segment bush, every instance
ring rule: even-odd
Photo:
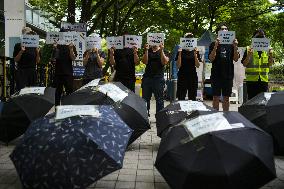
[[[269,80],[272,81],[278,82],[279,81],[284,81],[284,64],[276,64],[278,65],[273,65],[271,69],[270,68]]]

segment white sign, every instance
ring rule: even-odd
[[[58,43],[58,41],[62,39],[62,33],[60,32],[47,32],[46,39],[46,44],[51,44]]]
[[[123,36],[119,36],[115,37],[114,36],[110,37],[106,37],[107,44],[107,48],[110,49],[112,47],[114,47],[116,49],[123,49]]]
[[[86,48],[87,50],[95,48],[101,49],[101,41],[102,41],[101,37],[97,37],[91,36],[93,37],[87,37],[86,40]]]
[[[195,47],[196,49],[197,45],[197,38],[180,38],[180,45],[182,48],[183,49],[194,50]]]
[[[223,113],[213,113],[215,114],[203,115],[199,116],[191,120],[188,120],[183,123],[187,129],[195,139],[197,137],[199,136],[210,132],[223,130],[232,129],[234,128],[229,124],[229,123],[225,117],[224,118]]]
[[[101,114],[100,113],[96,107],[97,106],[91,105],[67,105],[63,106],[57,106],[56,109],[56,114],[55,119],[62,119],[75,116],[87,116],[100,117]]]
[[[128,94],[115,85],[111,83],[107,83],[109,84],[106,84],[99,86],[98,91],[99,91],[104,94],[105,94],[110,97],[110,98],[116,102],[121,101],[123,101],[124,98],[128,96]]]
[[[235,38],[235,31],[218,31],[218,37],[220,40],[220,44],[233,44],[233,42]]]
[[[61,28],[63,28],[70,31],[85,32],[87,32],[87,24],[85,23],[72,23],[74,24],[70,23],[62,22],[61,24]]]
[[[44,95],[45,87],[28,87],[21,89],[19,93],[19,95],[30,94],[37,94]]]
[[[264,92],[264,96],[267,102],[268,101],[270,100],[272,94],[274,94],[274,92]]]
[[[39,45],[39,35],[22,35],[21,40],[21,42],[22,46],[29,47],[38,47]]]
[[[126,35],[124,36],[125,40],[125,47],[130,48],[134,47],[139,48],[141,48],[142,40],[142,36],[130,35]]]
[[[254,51],[269,51],[270,45],[270,39],[266,38],[252,38],[252,47]]]
[[[201,102],[197,101],[193,101],[189,100],[190,101],[180,101],[176,102],[180,105],[181,109],[181,111],[190,112],[196,110],[205,111],[209,111],[211,110],[207,109],[205,105]]]
[[[163,33],[148,33],[147,36],[147,43],[152,46],[158,45],[156,46],[158,46],[162,44],[164,44],[164,42],[165,34]]]
[[[99,79],[95,79],[86,84],[87,85],[82,86],[79,90],[84,89],[88,87],[95,87],[99,85],[99,80],[100,82],[101,78]]]

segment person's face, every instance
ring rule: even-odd
[[[220,31],[228,31],[228,30],[227,26],[221,26]]]

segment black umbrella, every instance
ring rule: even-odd
[[[170,128],[163,137],[160,144],[155,165],[158,170],[165,179],[172,189],[230,189],[255,189],[262,186],[276,177],[273,155],[273,149],[272,138],[266,133],[247,120],[237,112],[214,113],[212,112],[197,112],[192,114],[190,119],[186,120],[179,125]]]
[[[129,141],[129,145],[133,142],[145,132],[150,128],[148,117],[146,104],[145,100],[140,97],[131,91],[126,87],[119,82],[112,82],[114,83],[109,83],[95,87],[87,87],[77,91],[67,96],[62,100],[62,104],[67,105],[112,105],[115,110],[126,124],[133,130],[134,130],[132,135]]]
[[[156,119],[157,135],[162,138],[162,134],[170,127],[180,122],[190,115],[192,111],[197,110],[209,111],[213,111],[215,110],[201,102],[197,101],[177,101],[170,104],[160,111],[155,115]]]
[[[49,87],[47,88],[42,88],[44,93],[42,94],[30,93],[24,94],[18,93],[14,96],[10,98],[7,102],[5,102],[3,106],[2,113],[0,116],[0,123],[1,121],[0,130],[0,141],[7,143],[23,134],[29,126],[30,122],[38,118],[43,116],[54,106],[55,98],[55,89]],[[31,88],[26,88],[22,90],[24,91],[27,89],[33,89]]]
[[[101,106],[97,107],[93,106],[99,112],[97,116],[75,116],[58,120],[54,118],[54,114],[48,115],[33,122],[25,134],[21,141],[16,147],[10,156],[15,166],[18,173],[24,189],[36,189],[40,188],[53,189],[84,189],[94,182],[106,175],[118,169],[122,168],[123,160],[128,141],[132,131],[121,119],[114,111],[111,106]]]
[[[284,92],[277,92],[275,93],[261,93],[256,96],[241,106],[238,111],[244,116],[256,125],[263,129],[273,136],[274,142],[274,150],[276,154],[284,154],[284,126],[283,128],[284,122]]]

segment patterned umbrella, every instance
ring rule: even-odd
[[[55,119],[55,114],[51,114],[44,117],[33,122],[25,134],[21,142],[16,147],[10,156],[16,168],[21,180],[23,187],[27,189],[39,188],[54,189],[82,189],[87,187],[94,182],[106,175],[122,167],[125,150],[132,131],[119,117],[111,106],[94,106],[98,112],[96,116],[76,116],[59,119]]]

